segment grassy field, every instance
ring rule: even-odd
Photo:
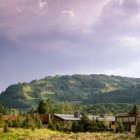
[[[44,128],[45,129],[36,129],[33,133],[31,129],[18,129],[10,128],[10,132],[6,133],[3,133],[3,129],[0,129],[0,140],[136,140],[133,134],[116,134],[108,132],[98,133],[75,133],[77,134],[71,133],[66,133],[54,131],[49,130]]]

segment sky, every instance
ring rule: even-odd
[[[85,74],[99,74],[116,75],[140,78],[140,0],[0,0],[0,91],[4,91],[9,85],[18,83],[19,82],[29,82],[35,79],[43,78],[47,76],[60,75]]]

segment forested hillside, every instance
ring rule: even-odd
[[[116,76],[110,76],[104,75],[100,74],[102,75],[74,75],[70,76],[66,75],[64,76],[45,77],[44,79],[36,80],[31,81],[33,82],[27,83],[17,83],[19,84],[9,86],[5,91],[1,93],[0,98],[0,104],[1,104],[7,107],[20,108],[29,108],[33,106],[37,106],[39,101],[41,98],[45,99],[49,98],[53,100],[55,102],[65,101],[72,102],[78,102],[84,104],[105,103],[135,103],[140,104],[140,79],[136,78],[131,78]]]

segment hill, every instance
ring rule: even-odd
[[[140,79],[138,78],[132,78],[117,76],[109,76],[101,74],[99,75],[76,75],[68,76],[70,75],[60,76],[55,76],[53,77],[49,76],[39,80],[33,80],[32,82],[28,83],[19,83],[14,85],[10,85],[5,91],[0,94],[0,104],[1,104],[7,107],[18,108],[29,108],[33,106],[37,106],[39,101],[41,98],[45,99],[50,98],[54,101],[59,101],[80,102],[84,104],[105,103],[135,103],[140,104]]]

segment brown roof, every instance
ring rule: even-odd
[[[8,115],[4,115],[3,117],[5,122],[6,121],[10,120],[15,121],[17,118],[17,116]]]

